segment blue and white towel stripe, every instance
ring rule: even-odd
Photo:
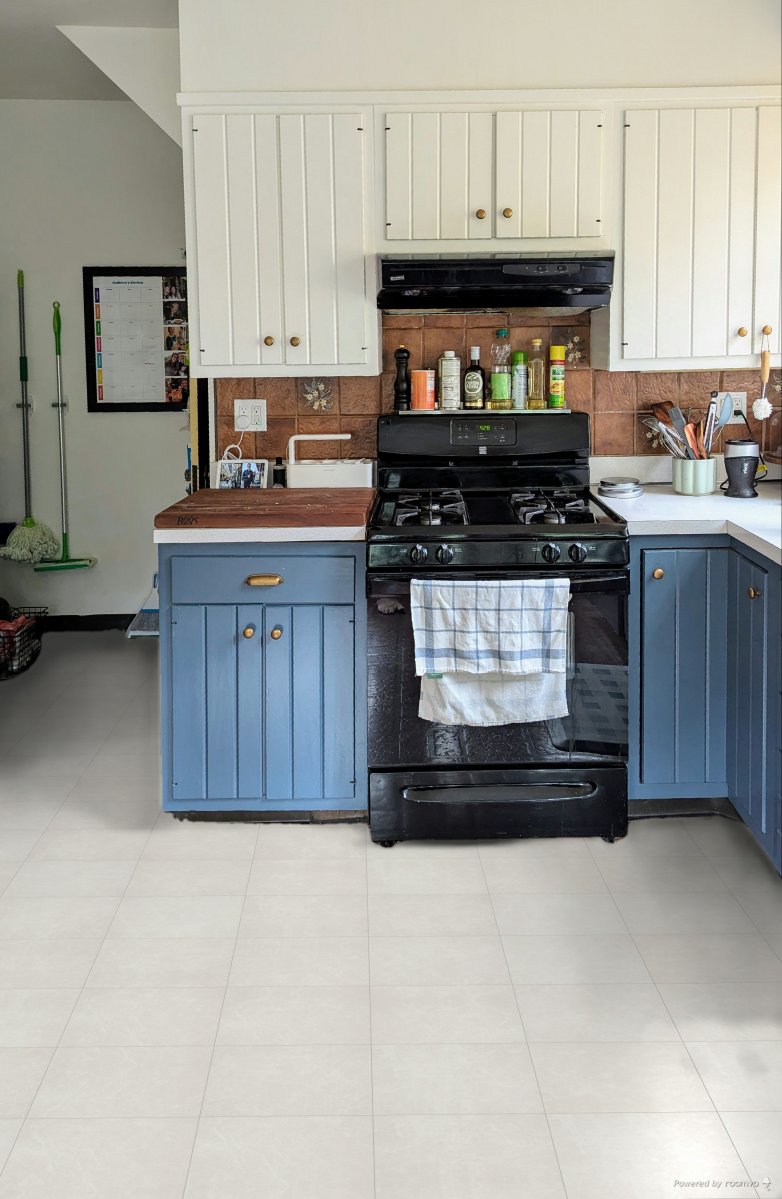
[[[411,585],[411,614],[414,633],[417,675],[461,673],[521,675],[565,672],[567,656],[567,619],[570,590],[569,579],[468,581],[450,580],[412,580]]]

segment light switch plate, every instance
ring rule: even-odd
[[[255,399],[234,399],[234,428],[236,432],[263,432],[267,430],[266,401]]]
[[[747,393],[743,391],[737,391],[733,392],[717,392],[717,411],[718,415],[726,396],[730,394],[733,401],[733,414],[726,423],[744,425],[744,421],[741,416],[736,416],[735,413],[740,410],[746,417],[747,411]]]

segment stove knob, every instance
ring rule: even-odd
[[[553,564],[559,560],[561,553],[560,547],[554,543],[547,543],[542,548],[541,553],[545,562]]]
[[[416,544],[410,551],[410,559],[415,564],[419,564],[425,562],[428,557],[428,551],[426,547],[420,544]]]
[[[574,543],[569,547],[568,554],[570,559],[575,563],[582,563],[586,560],[588,553],[587,547],[580,543]]]
[[[454,557],[454,551],[449,545],[444,544],[439,546],[435,552],[435,556],[438,562],[444,564],[452,562]]]

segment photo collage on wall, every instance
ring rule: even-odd
[[[164,366],[165,370],[165,397],[167,403],[182,404],[187,402],[189,394],[188,346],[187,281],[184,275],[162,277]]]

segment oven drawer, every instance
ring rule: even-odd
[[[293,557],[272,551],[267,554],[223,557],[212,556],[174,557],[171,562],[171,591],[173,604],[228,604],[268,603],[281,604],[315,602],[319,604],[352,603],[354,599],[354,579],[355,561],[353,557],[319,556],[313,553],[302,557]]]

